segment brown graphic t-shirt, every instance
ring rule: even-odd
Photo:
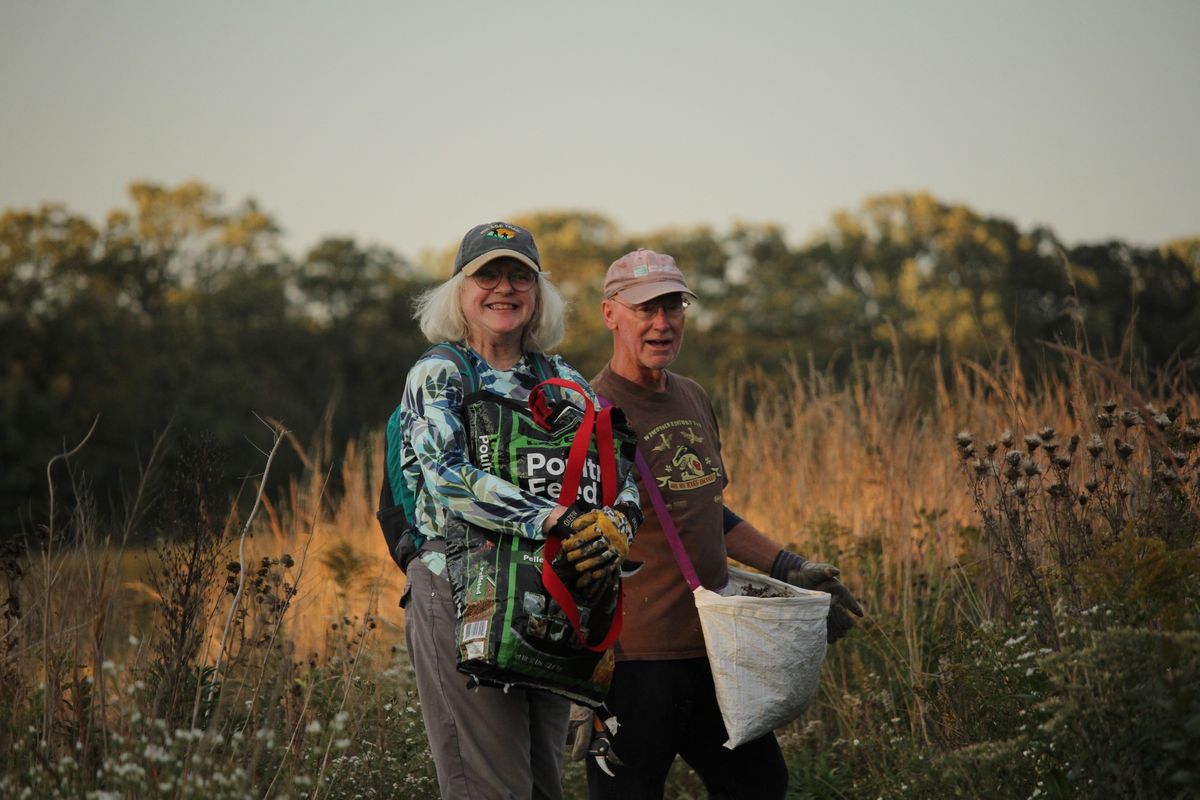
[[[667,372],[667,392],[654,392],[614,374],[606,367],[590,382],[595,390],[624,411],[638,435],[638,446],[645,457],[702,585],[715,591],[727,581],[727,563],[723,524],[723,490],[728,480],[720,456],[720,438],[715,414],[704,390],[689,378]],[[703,636],[691,593],[670,548],[639,476],[644,520],[627,557],[645,562],[645,566],[634,576],[625,580],[625,624],[616,649],[620,660],[658,660],[705,656]]]

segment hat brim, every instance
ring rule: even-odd
[[[627,288],[621,288],[614,292],[609,297],[619,294],[626,301],[635,304],[643,303],[666,294],[681,293],[689,296],[694,299],[698,297],[684,283],[678,280],[668,278],[665,279],[636,284]]]
[[[472,275],[486,264],[499,258],[513,258],[525,265],[537,273],[541,272],[539,265],[527,256],[514,250],[498,248],[482,254],[464,265],[460,271],[468,276]]]

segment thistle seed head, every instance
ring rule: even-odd
[[[1117,407],[1117,403],[1113,400],[1109,399],[1102,403],[1101,406],[1106,413],[1110,414],[1114,413],[1114,412]]]
[[[1014,450],[1008,450],[1004,457],[1007,464],[1011,466],[1016,467],[1020,465],[1023,459],[1021,452]]]
[[[956,434],[955,439],[957,444],[960,448],[964,448],[973,442],[973,436],[968,430],[961,430]]]
[[[1174,470],[1164,465],[1160,465],[1156,471],[1157,476],[1165,483],[1169,485],[1173,485],[1178,482],[1178,477]]]
[[[1024,442],[1029,453],[1033,453],[1041,444],[1041,440],[1034,434],[1029,434],[1024,437]]]
[[[1104,447],[1104,442],[1098,435],[1094,434],[1089,439],[1087,444],[1085,447],[1089,454],[1094,458],[1099,456]]]
[[[1128,429],[1137,425],[1142,424],[1142,419],[1138,413],[1131,409],[1127,409],[1121,412],[1120,419],[1123,426]]]
[[[1014,440],[1011,430],[1006,430],[1001,433],[999,440],[1002,445],[1007,448],[1011,448]]]
[[[1043,426],[1038,432],[1038,436],[1044,441],[1052,440],[1055,436],[1056,432],[1054,428],[1050,426]]]

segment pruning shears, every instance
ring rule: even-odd
[[[615,777],[608,764],[618,767],[624,765],[613,750],[612,737],[616,732],[618,724],[615,716],[610,716],[603,721],[598,713],[592,713],[592,731],[587,754],[595,759],[601,770],[611,777]]]

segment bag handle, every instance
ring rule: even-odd
[[[601,473],[602,505],[612,505],[617,497],[615,451],[611,407],[604,408],[598,415],[588,395],[577,383],[559,378],[552,378],[536,385],[530,394],[529,407],[536,418],[545,419],[547,408],[542,392],[546,386],[556,386],[576,392],[584,399],[584,418],[574,436],[556,502],[569,506],[577,497],[588,449],[595,429]],[[613,620],[603,640],[598,645],[588,645],[582,634],[578,604],[551,565],[561,549],[561,539],[555,533],[547,537],[543,549],[542,581],[548,592],[564,611],[580,644],[595,652],[602,652],[612,646],[618,637],[623,623],[623,593],[618,587],[618,598]]]
[[[664,535],[671,549],[677,563],[690,589],[694,592],[701,584],[693,565],[684,547],[672,518],[652,473],[642,453],[641,447],[637,446],[635,456],[635,466],[642,478],[642,487],[650,499],[653,507],[662,527]],[[613,405],[605,397],[597,395],[600,405],[607,410]]]

